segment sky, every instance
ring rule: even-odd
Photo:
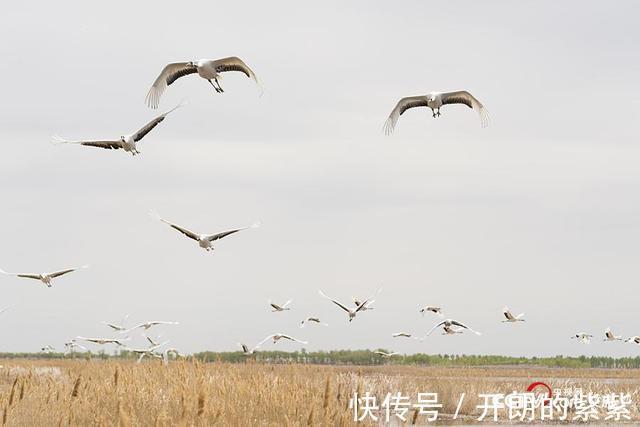
[[[117,321],[129,313],[128,326],[148,320],[173,320],[181,323],[150,330],[184,352],[237,350],[237,343],[253,344],[278,331],[309,341],[306,350],[384,348],[404,353],[640,356],[640,346],[600,341],[606,327],[625,337],[640,334],[637,312],[640,245],[640,149],[638,141],[640,103],[637,2],[556,1],[250,2],[116,2],[9,3],[0,15],[1,63],[0,139],[4,147],[0,162],[0,268],[12,272],[44,272],[87,263],[91,267],[55,280],[52,288],[26,279],[0,275],[3,338],[0,351],[37,351],[46,344],[57,348],[74,336],[112,336],[102,321]],[[141,155],[51,143],[52,134],[70,138],[112,138],[135,131],[157,114],[143,103],[148,89],[166,63],[238,55],[253,69],[264,86],[264,95],[243,75],[229,72],[220,82],[225,92],[218,95],[208,83],[194,75],[180,79],[164,93],[158,112],[188,101],[142,140]],[[492,123],[483,130],[475,113],[463,106],[445,106],[436,121],[425,108],[405,112],[390,138],[381,131],[386,118],[401,96],[467,89],[488,107]],[[484,335],[432,336],[422,342],[390,338],[395,331],[423,334],[440,319],[432,315],[420,317],[419,306],[440,305],[447,316],[469,324]],[[212,254],[148,215],[149,210],[197,232],[211,233],[260,221],[262,226],[221,240]],[[371,295],[382,286],[373,309],[350,322],[339,308],[318,295],[319,290],[344,302]],[[527,314],[525,323],[501,324],[503,305]],[[292,311],[271,314],[267,300],[282,302],[293,298]],[[568,337],[581,330],[597,335],[591,345],[581,345]],[[330,326],[298,328],[301,319],[317,315]],[[297,350],[301,346],[282,342],[264,349]],[[143,338],[135,331],[131,343],[142,346]]]

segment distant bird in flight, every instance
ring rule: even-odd
[[[115,331],[126,331],[127,329],[124,325],[124,323],[129,316],[128,314],[124,316],[124,317],[119,323],[119,324],[104,322],[103,323],[111,328]]]
[[[166,88],[175,82],[179,78],[187,75],[196,73],[211,84],[217,93],[224,92],[218,80],[223,76],[219,73],[234,71],[240,72],[244,74],[255,81],[258,86],[260,85],[254,72],[238,57],[229,57],[215,60],[209,59],[201,59],[197,61],[171,63],[166,66],[155,80],[146,97],[145,101],[148,106],[154,109],[158,107],[161,97]]]
[[[262,345],[264,343],[269,340],[271,340],[275,344],[282,339],[288,340],[294,342],[302,344],[308,344],[308,342],[306,341],[299,340],[288,335],[280,333],[276,333],[278,334],[273,334],[266,337],[258,346]]]
[[[125,333],[129,332],[138,328],[144,328],[144,330],[147,330],[154,326],[159,325],[177,325],[180,323],[173,321],[149,321],[142,323],[123,331],[120,331],[120,333]]]
[[[605,339],[604,337],[603,341],[615,341],[624,339],[621,337],[623,336],[618,336],[614,335],[610,328],[607,328],[605,331]]]
[[[246,356],[250,356],[256,352],[260,346],[260,344],[259,344],[253,348],[249,348],[246,344],[238,343],[239,346],[242,347],[242,354],[244,354]]]
[[[50,353],[55,351],[55,348],[53,346],[49,345],[45,345],[45,346],[41,348],[41,351],[46,353]]]
[[[270,301],[268,302],[271,307],[273,308],[272,312],[279,312],[291,310],[291,308],[287,306],[293,301],[291,300],[286,301],[283,305],[279,305]]]
[[[350,309],[338,301],[327,296],[321,291],[319,291],[319,294],[332,302],[342,309],[347,312],[349,319],[349,323],[355,318],[357,313],[364,310],[366,306],[370,299],[364,301],[358,306],[354,309]]]
[[[406,338],[411,338],[419,340],[422,340],[418,337],[416,337],[411,334],[412,333],[402,332],[397,332],[399,333],[394,333],[393,332],[392,337],[397,338],[401,337]]]
[[[130,340],[130,336],[123,339],[109,338],[90,338],[79,336],[75,338],[77,339],[98,344],[102,345],[107,344],[116,344],[120,346],[124,346],[123,342],[128,341]]]
[[[323,326],[328,326],[328,324],[321,322],[321,320],[319,318],[315,317],[307,317],[306,319],[302,320],[300,324],[300,328],[302,328],[304,327],[306,323],[316,323]]]
[[[260,348],[261,344],[265,342],[266,340],[263,340],[262,342],[258,344],[253,348],[249,348],[247,345],[240,343],[238,344],[242,347],[243,355],[248,356],[252,355]],[[267,340],[269,339],[271,337],[268,337]]]
[[[47,287],[51,287],[51,283],[52,279],[56,278],[61,276],[78,270],[84,268],[89,267],[85,265],[85,266],[70,268],[67,269],[49,273],[30,274],[24,273],[9,273],[1,269],[0,268],[0,273],[7,275],[10,275],[23,278],[28,278],[38,280],[45,284]]]
[[[508,322],[512,323],[520,321],[524,321],[526,320],[522,318],[524,315],[524,313],[521,313],[516,316],[515,317],[509,309],[506,305],[503,309],[503,313],[506,318],[505,320],[502,320],[502,322]]]
[[[412,334],[404,332],[397,332],[399,333],[394,333],[393,332],[392,337],[396,338],[397,337],[402,337],[411,338],[412,336]]]
[[[572,336],[571,335],[571,339],[576,339],[580,341],[581,343],[585,344],[589,344],[593,335],[583,332],[579,332]]]
[[[384,358],[388,358],[399,354],[396,352],[387,352],[380,350],[378,350],[373,353],[380,355]]]
[[[260,226],[260,223],[255,223],[251,226],[234,229],[213,234],[200,234],[196,233],[176,224],[170,222],[162,218],[156,212],[151,212],[150,215],[154,218],[160,220],[189,238],[198,242],[199,246],[207,251],[214,251],[213,242],[240,231],[252,228],[256,228]]]
[[[392,133],[400,117],[406,110],[417,107],[427,107],[431,109],[433,118],[440,117],[440,109],[443,105],[452,104],[462,104],[467,106],[478,112],[480,118],[481,126],[485,128],[488,124],[489,118],[487,110],[472,94],[466,91],[456,91],[441,93],[435,92],[425,95],[419,96],[405,97],[399,100],[397,104],[390,114],[384,126],[384,131],[387,136]]]
[[[141,141],[146,135],[165,119],[166,116],[181,106],[179,105],[152,120],[139,130],[132,134],[120,136],[120,138],[115,140],[84,140],[70,141],[54,135],[54,142],[76,144],[111,150],[111,149],[115,150],[122,149],[126,152],[130,152],[134,156],[140,153],[137,148],[137,142]]]
[[[432,312],[436,314],[440,317],[442,317],[442,312],[440,307],[432,306],[427,305],[419,310],[423,317],[427,311]]]
[[[472,329],[468,326],[462,323],[452,319],[446,319],[432,327],[426,335],[429,336],[437,327],[444,326],[446,333],[451,334],[446,329],[450,329],[454,334],[458,332],[451,327],[456,326],[460,328],[466,329],[476,334],[477,335],[481,335],[481,333]]]

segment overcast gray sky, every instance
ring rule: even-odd
[[[599,340],[606,326],[625,336],[640,334],[637,314],[640,225],[639,71],[639,4],[631,1],[523,1],[283,2],[46,2],[6,4],[0,17],[2,101],[0,105],[1,170],[0,267],[9,271],[45,271],[88,263],[91,268],[56,280],[53,289],[26,279],[1,276],[2,306],[13,306],[0,317],[4,332],[0,351],[35,351],[47,343],[61,348],[64,340],[78,335],[109,336],[101,320],[116,321],[130,312],[130,324],[155,319],[181,321],[181,325],[156,330],[182,351],[235,350],[237,342],[255,343],[270,333],[285,332],[310,341],[307,349],[368,348],[384,347],[402,352],[532,355],[578,354],[639,355],[639,347]],[[147,89],[167,62],[233,56],[244,58],[264,84],[264,96],[242,75],[227,75],[221,82],[226,93],[217,95],[206,81],[190,75],[167,89],[159,110],[167,110],[186,97],[189,102],[144,138],[141,155],[49,143],[53,133],[70,138],[116,137],[134,131],[156,114],[143,104]],[[380,132],[387,115],[401,96],[462,89],[470,90],[488,107],[493,122],[482,130],[476,114],[460,106],[446,106],[436,121],[427,110],[414,109],[403,115],[392,138]],[[425,304],[441,305],[446,313],[485,333],[481,336],[432,337],[422,343],[394,340],[389,335],[402,329],[424,334],[438,318],[418,315],[417,308]],[[196,231],[213,232],[262,220],[263,226],[222,240],[213,254],[146,215],[150,209]],[[350,323],[339,309],[317,295],[319,289],[342,300],[370,294],[383,284],[375,308]],[[528,313],[525,324],[502,324],[501,307]],[[298,322],[309,314],[321,317],[331,327],[298,329]],[[266,304],[269,298],[282,302],[294,298],[291,312],[272,314]],[[580,345],[568,336],[583,329],[599,337],[589,346]],[[277,348],[292,350],[298,346],[280,343]]]

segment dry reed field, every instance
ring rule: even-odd
[[[187,360],[173,362],[166,366],[154,361],[139,364],[123,361],[85,360],[29,360],[16,359],[3,361],[0,371],[0,401],[3,425],[26,426],[76,425],[81,426],[121,426],[294,425],[355,425],[349,403],[354,392],[370,392],[382,397],[388,393],[400,392],[413,396],[419,392],[437,392],[442,405],[440,422],[450,423],[460,392],[470,397],[461,407],[458,423],[474,423],[479,414],[477,393],[524,391],[532,381],[544,381],[555,387],[578,387],[599,393],[626,392],[632,395],[631,415],[636,422],[639,418],[637,399],[640,386],[640,372],[635,370],[553,369],[531,367],[441,368],[404,366],[358,367],[304,365],[268,365],[249,362],[244,364],[204,363]],[[408,416],[407,424],[423,424],[427,421],[412,410]]]

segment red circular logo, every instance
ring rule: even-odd
[[[528,386],[527,391],[528,392],[532,392],[536,389],[542,387],[542,388],[546,388],[547,392],[547,397],[544,401],[545,405],[551,404],[552,396],[553,395],[552,390],[550,386],[543,382],[533,382]]]

